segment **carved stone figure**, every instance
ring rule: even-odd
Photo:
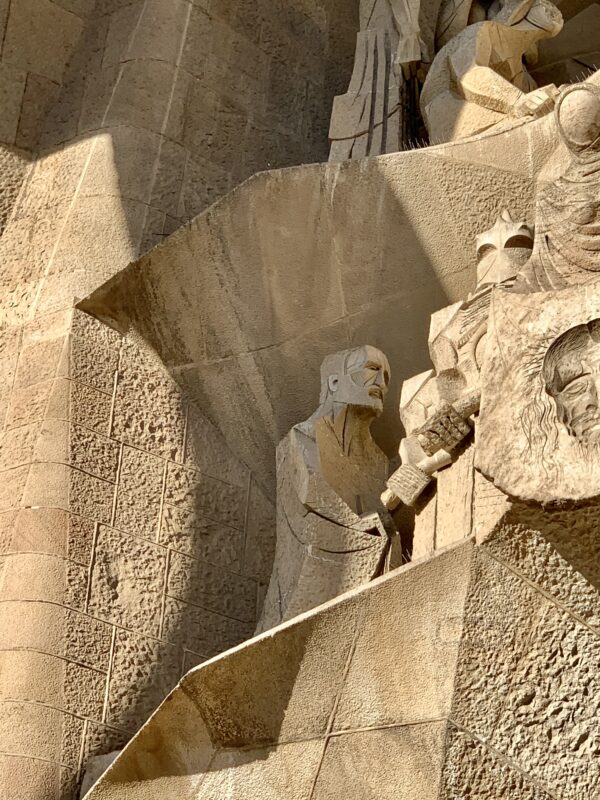
[[[565,172],[554,182],[540,187],[537,194],[535,215],[536,241],[532,256],[515,286],[515,292],[547,291],[596,280],[600,269],[600,87],[589,81],[568,87],[561,93],[555,112],[558,131],[570,154],[570,162]]]
[[[374,347],[364,346],[330,356],[324,360],[321,370],[321,393],[319,409],[307,420],[295,426],[277,448],[277,541],[274,567],[258,630],[265,630],[374,577],[382,572],[389,547],[390,521],[378,500],[389,470],[387,457],[372,440],[370,425],[382,412],[390,378],[390,369],[386,356]]]
[[[600,385],[600,282],[561,290],[522,295],[496,290],[493,295],[485,362],[482,372],[482,400],[477,432],[476,467],[506,494],[523,500],[547,503],[600,497],[600,477],[597,467],[600,450],[600,413],[598,392]]]
[[[524,65],[524,56],[542,39],[556,36],[562,28],[562,17],[555,5],[547,0],[508,0],[498,12],[496,3],[491,5],[489,13],[495,14],[494,18],[470,25],[451,39],[436,56],[425,80],[420,99],[421,110],[432,144],[449,141],[480,133],[509,117],[542,116],[553,108],[558,89],[553,84],[537,90]]]
[[[481,389],[480,378],[492,291],[495,286],[511,287],[519,271],[530,257],[533,244],[533,230],[523,222],[515,222],[505,209],[492,228],[477,237],[477,287],[466,301],[454,304],[432,315],[429,339],[429,349],[434,369],[405,382],[402,393],[400,415],[407,434],[400,447],[402,465],[388,480],[388,490],[381,499],[390,510],[400,503],[415,505],[435,473],[451,464],[455,455],[472,432],[469,418],[478,410]]]
[[[418,110],[418,96],[420,81],[416,74],[419,64],[428,65],[433,60],[436,23],[441,0],[434,0],[426,4],[418,0],[361,0],[361,29],[358,35],[353,74],[346,94],[335,98],[330,129],[331,148],[330,161],[336,161],[398,151],[409,146],[421,137],[421,131]]]
[[[546,391],[554,400],[559,421],[564,424],[571,435],[583,442],[600,442],[600,320],[594,320],[569,330],[553,342],[545,356],[543,366],[543,374]]]

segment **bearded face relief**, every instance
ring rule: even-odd
[[[543,373],[546,391],[553,398],[558,419],[567,429],[572,436],[584,443],[600,443],[600,318],[589,323],[577,326],[561,335],[550,347],[544,360]]]

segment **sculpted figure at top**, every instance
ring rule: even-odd
[[[541,116],[552,110],[558,91],[554,84],[538,89],[524,66],[525,55],[532,52],[541,39],[556,36],[562,28],[563,20],[560,11],[548,0],[507,0],[500,8],[495,1],[488,11],[488,19],[468,26],[448,42],[436,56],[426,78],[420,97],[421,110],[432,144],[459,139],[479,133],[509,117]]]
[[[570,160],[567,168],[559,178],[549,184],[541,185],[537,192],[535,212],[536,242],[532,256],[514,287],[515,291],[530,292],[547,291],[585,283],[598,279],[600,271],[600,86],[590,81],[564,88],[557,103],[555,114],[559,134],[569,153]]]
[[[372,439],[370,425],[381,414],[390,379],[390,368],[386,356],[373,346],[362,346],[327,357],[322,364],[320,406],[309,419],[293,427],[277,448],[277,536],[275,562],[258,630],[265,630],[369,580],[382,572],[389,548],[391,521],[378,500],[389,470],[388,459]]]
[[[335,97],[330,128],[331,149],[330,160],[336,161],[398,151],[411,145],[422,136],[418,112],[418,96],[420,81],[416,74],[419,65],[431,63],[435,52],[435,34],[438,14],[443,0],[435,0],[425,3],[420,0],[360,0],[360,30],[357,40],[354,68],[347,94]]]

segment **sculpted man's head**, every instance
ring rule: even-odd
[[[553,342],[545,357],[543,365],[543,375],[546,391],[554,400],[559,421],[566,426],[570,434],[583,442],[594,443],[600,442],[600,319],[570,329]]]
[[[570,86],[563,90],[557,103],[555,112],[559,131],[566,145],[573,153],[582,155],[600,150],[600,87],[590,83],[583,83]]]
[[[387,357],[378,349],[368,344],[354,349],[340,352],[327,357],[323,362],[321,368],[321,395],[320,400],[322,412],[334,411],[335,406],[348,406],[367,416],[377,417],[382,413],[390,379],[390,367]]]
[[[556,36],[561,30],[563,26],[563,17],[556,5],[548,0],[500,0],[492,4],[488,13],[488,18],[492,18],[497,22],[531,33],[534,38],[541,39]]]

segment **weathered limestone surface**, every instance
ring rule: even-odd
[[[563,20],[559,10],[550,0],[512,0],[505,3],[494,13],[495,6],[490,7],[490,18],[468,26],[448,42],[436,56],[423,86],[420,100],[421,108],[431,142],[436,143],[467,137],[481,132],[504,121],[526,116],[538,117],[552,109],[557,90],[553,85],[537,89],[524,64],[525,54],[537,45],[538,41],[556,36],[561,31]]]
[[[452,800],[470,795],[485,800],[550,800],[557,797],[592,800],[600,787],[597,758],[597,669],[600,631],[580,616],[586,605],[585,594],[597,597],[597,576],[577,573],[578,562],[599,555],[596,532],[591,551],[577,544],[568,553],[552,533],[566,523],[564,516],[521,508],[483,544],[464,543],[395,572],[245,644],[189,673],[89,794],[90,800],[152,800],[174,791],[180,798],[248,797],[334,798],[342,787],[349,798],[397,798],[400,785],[403,797],[425,800]],[[544,582],[546,571],[534,570],[538,559],[550,559],[570,596],[560,596]],[[572,521],[570,534],[591,522],[588,514]],[[519,533],[525,523],[537,529],[537,533]]]
[[[379,498],[389,471],[389,460],[372,439],[371,424],[382,413],[390,379],[390,366],[384,354],[368,344],[328,356],[321,366],[321,386],[320,405],[307,421],[295,425],[277,447],[277,540],[272,574],[257,631],[266,630],[381,574],[389,568],[391,541],[396,532],[391,518],[382,507]]]
[[[269,574],[269,550],[262,552],[264,531],[269,531],[274,510],[246,468],[231,454],[216,430],[207,422],[140,339],[124,336],[82,313],[67,310],[3,332],[1,366],[4,377],[3,412],[4,427],[0,442],[0,740],[0,795],[41,800],[71,799],[87,758],[122,747],[182,675],[201,661],[249,637],[255,628]]]
[[[49,313],[79,299],[251,174],[263,169],[326,159],[329,106],[346,79],[358,13],[357,4],[330,0],[286,4],[229,2],[191,3],[186,0],[134,0],[122,4],[106,0],[58,3],[48,0],[21,0],[0,9],[0,97],[3,113],[0,142],[11,147],[1,152],[0,217],[2,275],[0,293],[19,323],[29,313]],[[17,195],[32,157],[27,188],[17,204]]]
[[[226,438],[229,446],[264,482],[270,493],[274,486],[273,448],[298,420],[309,417],[318,387],[318,366],[327,354],[367,340],[384,351],[395,366],[388,409],[373,431],[391,457],[401,434],[397,417],[401,377],[421,371],[428,363],[426,337],[416,334],[434,310],[465,297],[475,284],[476,261],[473,243],[475,235],[491,225],[506,206],[520,220],[531,216],[536,178],[543,166],[562,163],[552,116],[501,134],[468,142],[331,166],[312,166],[254,178],[82,302],[86,310],[125,330],[131,324],[157,350],[178,382],[185,386]],[[446,198],[434,213],[431,198]]]
[[[70,800],[87,755],[109,752],[123,744],[181,674],[203,659],[250,636],[268,582],[274,550],[272,448],[291,426],[310,413],[316,386],[304,378],[327,353],[369,340],[388,351],[400,375],[423,370],[426,354],[421,334],[430,311],[465,295],[475,274],[471,238],[516,196],[513,212],[525,217],[532,206],[534,182],[558,142],[551,119],[524,125],[502,137],[335,168],[316,166],[263,175],[249,182],[86,300],[84,306],[97,317],[72,312],[73,301],[96,288],[138,254],[158,175],[144,156],[147,140],[168,151],[150,106],[113,92],[103,110],[126,114],[115,127],[77,140],[39,160],[0,241],[4,285],[1,297],[2,434],[0,504],[3,515],[0,637],[8,643],[2,666],[2,794],[10,796],[16,784],[25,800]],[[138,61],[122,59],[109,72],[122,74],[121,88],[139,87]],[[391,453],[400,432],[389,414],[375,433]],[[156,59],[150,68],[157,98],[165,97],[159,75],[171,62]],[[446,209],[433,211],[432,197],[448,197]],[[390,388],[398,403],[398,381]]]

